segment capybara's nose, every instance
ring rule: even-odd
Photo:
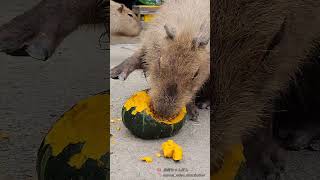
[[[176,114],[174,106],[171,105],[167,103],[163,103],[159,102],[153,105],[153,110],[156,115],[162,118],[170,118],[174,116]]]
[[[176,83],[172,83],[168,85],[166,89],[166,95],[170,98],[175,99],[177,95],[177,85]]]

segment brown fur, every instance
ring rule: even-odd
[[[140,21],[136,15],[129,9],[122,4],[117,3],[113,1],[110,1],[110,31],[111,35],[116,34],[128,36],[135,36],[139,35],[142,29],[142,27]]]
[[[241,142],[248,135],[255,132],[256,128],[265,126],[265,117],[269,114],[271,101],[281,89],[282,90],[287,86],[291,76],[293,76],[305,59],[313,45],[312,41],[320,36],[320,2],[313,0],[300,0],[296,1],[278,0],[272,0],[268,1],[262,0],[216,0],[211,2],[211,77],[209,82],[206,87],[206,91],[211,93],[206,95],[211,97],[212,108],[211,113],[211,162],[213,173],[219,168],[223,160],[223,153],[228,150],[232,144]],[[268,148],[267,144],[259,144],[264,147]]]

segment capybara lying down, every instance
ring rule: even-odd
[[[105,26],[108,41],[110,31],[109,10],[111,10],[111,14],[116,21],[112,20],[111,32],[129,36],[134,36],[139,34],[141,30],[140,23],[135,15],[128,9],[122,5],[112,2],[112,8],[110,8],[110,0],[43,0],[31,9],[20,15],[14,18],[0,27],[0,51],[16,56],[30,56],[37,59],[46,60],[54,53],[56,48],[63,40],[67,36],[79,27],[79,26],[87,24],[101,24]]]

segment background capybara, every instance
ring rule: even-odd
[[[111,35],[115,34],[118,35],[131,36],[135,36],[139,35],[142,29],[142,26],[139,19],[138,18],[133,12],[122,4],[117,3],[113,1],[110,1],[110,33]]]
[[[133,70],[142,68],[145,72],[150,84],[151,105],[154,111],[160,116],[167,118],[171,117],[177,114],[183,106],[191,107],[196,94],[208,77],[210,72],[209,55],[209,11],[209,1],[177,0],[179,1],[166,1],[160,9],[157,17],[148,27],[143,35],[142,47],[136,53],[121,64],[111,70],[111,78],[118,79],[125,79]]]

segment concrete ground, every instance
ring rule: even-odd
[[[111,132],[113,135],[111,142],[111,179],[118,180],[128,180],[135,179],[140,180],[163,179],[181,179],[178,177],[165,177],[166,175],[191,174],[198,174],[199,177],[193,177],[187,179],[209,179],[210,161],[209,155],[210,151],[210,140],[209,111],[201,111],[199,118],[200,123],[197,123],[188,121],[177,135],[171,138],[152,140],[144,140],[134,137],[126,128],[121,121],[116,121],[111,124]],[[147,83],[140,70],[131,74],[126,81],[111,80],[111,119],[121,118],[121,110],[125,100],[138,90],[142,90],[148,88]],[[180,145],[181,145],[184,151],[183,160],[177,163],[171,159],[159,158],[154,155],[161,150],[161,144],[169,139],[172,139]],[[111,53],[111,68],[118,64],[133,53],[137,46],[128,44],[120,44],[116,45],[112,45],[110,49]],[[150,156],[154,159],[152,163],[145,163],[139,159],[144,156]],[[166,168],[180,169],[180,171],[174,172],[164,172]]]

